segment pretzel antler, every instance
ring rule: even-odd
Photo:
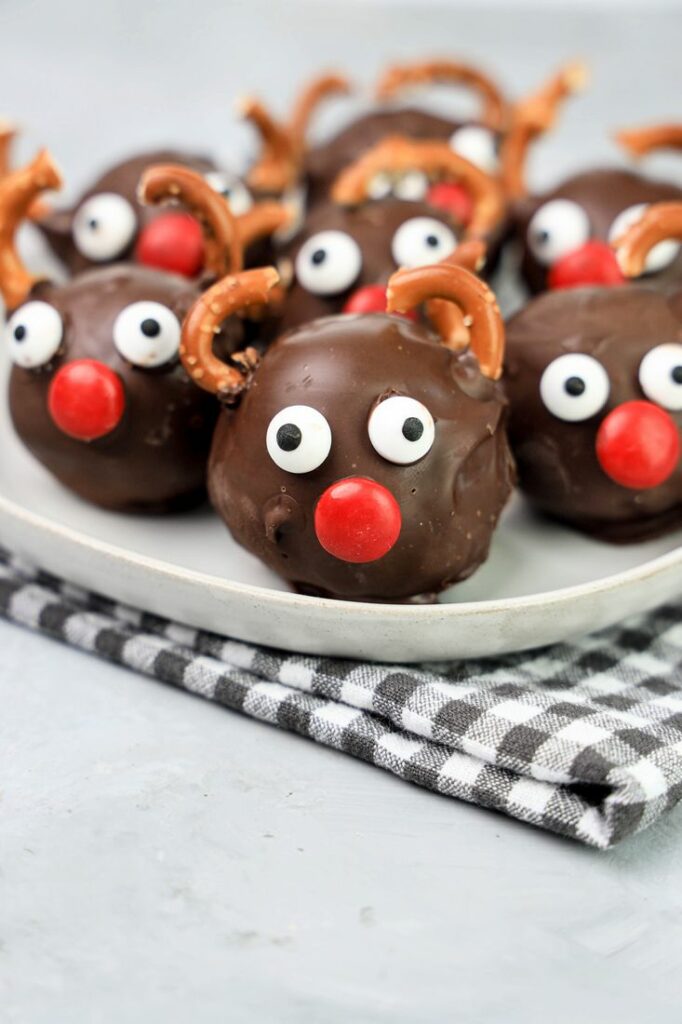
[[[41,150],[29,165],[6,175],[0,182],[0,289],[7,309],[12,310],[24,301],[36,279],[27,270],[16,251],[15,234],[22,221],[28,216],[36,198],[43,191],[60,188],[62,184],[61,175],[52,157],[47,150]]]
[[[503,181],[507,195],[511,198],[523,198],[528,192],[525,173],[528,151],[531,143],[554,126],[562,103],[571,96],[583,90],[589,81],[589,73],[585,64],[578,61],[564,66],[535,93],[515,105],[512,112],[510,128],[502,142],[500,155]]]
[[[339,174],[332,186],[331,195],[333,200],[344,205],[355,205],[369,198],[369,184],[378,173],[420,170],[437,179],[454,180],[463,184],[472,196],[474,207],[468,233],[473,236],[487,233],[503,218],[505,207],[504,195],[497,180],[452,150],[446,142],[412,140],[398,135],[384,139]]]
[[[262,201],[254,204],[249,210],[235,218],[238,235],[243,250],[253,243],[291,225],[296,215],[295,211],[291,206],[273,201]]]
[[[496,298],[486,284],[465,268],[446,263],[400,270],[390,278],[387,289],[387,312],[405,312],[429,300],[438,299],[447,300],[460,308],[464,316],[464,323],[469,329],[471,351],[476,355],[483,375],[496,380],[501,376],[505,340],[504,325]],[[449,344],[446,337],[443,344]]]
[[[448,83],[468,87],[480,96],[482,102],[481,123],[496,131],[500,131],[505,127],[509,114],[509,106],[496,84],[480,70],[464,63],[446,60],[434,60],[410,64],[389,67],[381,77],[376,90],[376,99],[381,100],[393,99],[400,91],[413,86]]]
[[[252,123],[262,141],[263,153],[248,173],[248,183],[256,192],[281,194],[295,185],[299,177],[307,139],[307,132],[312,115],[322,101],[332,95],[345,94],[350,91],[350,84],[345,77],[329,73],[314,80],[303,89],[295,103],[290,120],[286,123],[277,122],[259,100],[248,96],[238,102],[238,110],[241,116]]]
[[[637,158],[647,155],[652,152],[663,149],[682,150],[682,124],[676,123],[666,123],[640,128],[622,130],[616,133],[615,139],[632,157]]]
[[[455,351],[462,351],[468,348],[470,343],[470,325],[459,306],[440,298],[434,298],[427,301],[425,307],[427,318],[445,346]],[[485,264],[486,254],[486,246],[484,242],[472,239],[462,242],[451,254],[440,261],[441,264],[462,267],[473,273],[479,272]]]
[[[225,277],[216,283],[198,298],[190,309],[183,323],[180,357],[187,374],[201,388],[225,398],[235,397],[246,387],[247,377],[244,371],[221,361],[213,354],[213,344],[215,336],[224,321],[231,315],[269,304],[274,287],[279,283],[279,274],[273,267],[264,267]],[[253,353],[235,353],[231,358],[248,366],[253,366]]]
[[[646,209],[640,218],[615,242],[617,259],[623,273],[629,277],[636,277],[644,272],[646,259],[650,251],[660,242],[670,240],[682,242],[682,202],[667,202],[655,204]]]

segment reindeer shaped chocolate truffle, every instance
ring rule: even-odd
[[[319,317],[341,312],[383,312],[386,308],[386,282],[398,268],[430,264],[450,256],[461,238],[489,239],[499,227],[504,214],[504,198],[497,180],[456,154],[443,142],[422,142],[396,137],[385,140],[340,174],[333,187],[332,202],[318,205],[307,217],[302,228],[292,240],[279,249],[281,274],[291,279],[283,311],[282,329]],[[393,197],[373,198],[376,178],[394,180],[419,174],[433,190],[454,183],[470,196],[468,209],[461,211],[461,219],[427,201],[410,201]]]
[[[209,490],[212,502],[237,541],[303,592],[352,599],[402,601],[417,595],[431,595],[471,574],[486,557],[492,533],[512,487],[513,469],[504,429],[506,404],[495,381],[500,372],[504,339],[502,320],[492,293],[482,281],[461,267],[446,264],[399,271],[388,284],[389,310],[405,311],[425,302],[452,302],[453,320],[468,325],[469,351],[451,348],[450,334],[442,345],[427,328],[390,315],[328,317],[287,332],[270,347],[259,365],[225,365],[211,350],[212,333],[225,317],[266,301],[279,276],[272,267],[248,271],[217,283],[198,300],[184,323],[181,355],[187,370],[200,386],[233,404],[219,418],[209,464]]]
[[[531,292],[591,285],[619,285],[625,280],[614,256],[612,245],[651,203],[682,200],[682,187],[625,169],[611,168],[590,170],[574,175],[555,188],[540,195],[527,196],[523,176],[524,147],[521,140],[509,162],[516,170],[508,170],[507,180],[514,183],[513,192],[519,201],[516,208],[516,230],[522,245],[521,272]],[[682,128],[671,125],[619,133],[617,137],[630,154],[639,156],[659,148],[681,148]],[[650,251],[644,271],[652,283],[665,284],[682,281],[682,258],[679,244],[668,239]]]
[[[539,509],[607,540],[620,542],[644,539],[682,525],[682,289],[671,291],[631,285],[623,288],[598,288],[555,291],[537,298],[508,322],[506,388],[511,402],[510,437],[518,463],[521,487]],[[625,235],[617,254],[618,263],[628,275],[639,275],[655,247],[668,240],[682,241],[682,204],[652,206]]]
[[[72,208],[47,213],[38,223],[53,251],[72,273],[121,261],[134,261],[146,266],[195,279],[204,269],[204,238],[200,224],[186,212],[170,209],[160,212],[141,203],[137,191],[140,178],[149,167],[160,165],[182,166],[204,176],[206,180],[227,203],[234,216],[246,214],[254,206],[254,198],[245,183],[235,175],[221,170],[210,159],[196,155],[164,150],[137,155],[111,167],[83,192]]]
[[[191,506],[205,495],[205,467],[216,414],[214,403],[192,385],[178,359],[182,318],[201,292],[199,287],[178,276],[129,263],[84,272],[62,286],[31,278],[14,250],[14,232],[41,190],[59,187],[60,177],[49,155],[43,151],[30,166],[0,181],[0,288],[11,315],[5,329],[5,343],[13,363],[9,390],[11,415],[17,433],[29,450],[60,482],[86,500],[106,508],[128,511],[168,511]],[[206,235],[206,269],[216,277],[241,268],[240,228],[224,202],[198,174],[183,168],[149,169],[142,185],[142,198],[157,202],[167,196],[187,205],[202,221]],[[234,318],[221,326],[215,337],[216,348],[227,353],[245,345],[242,324]]]

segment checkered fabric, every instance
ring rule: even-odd
[[[670,605],[606,632],[568,644],[498,659],[403,667],[296,655],[246,644],[177,624],[81,590],[0,552],[0,613],[8,619],[241,712],[365,760],[434,791],[505,812],[511,816],[603,849],[646,827],[682,797],[682,604]]]

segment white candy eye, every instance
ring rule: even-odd
[[[429,185],[428,177],[422,172],[414,170],[407,173],[398,178],[395,183],[392,191],[397,198],[408,201],[418,201],[424,199],[428,191]]]
[[[580,205],[568,199],[555,199],[544,204],[534,214],[529,224],[527,232],[527,242],[535,257],[541,264],[549,266],[568,253],[580,247],[588,241],[590,236],[590,224],[586,213]]]
[[[316,234],[306,241],[299,251],[296,259],[295,270],[298,281],[307,290],[318,295],[332,295],[340,293],[350,287],[359,275],[362,265],[362,254],[357,242],[347,233],[336,230],[327,230]]]
[[[233,215],[239,216],[248,211],[253,205],[253,199],[248,189],[238,177],[225,172],[210,172],[205,175],[205,179],[211,187],[225,198]]]
[[[137,366],[147,368],[156,367],[167,363],[176,357],[179,349],[181,333],[181,327],[177,318],[169,308],[159,303],[151,301],[140,301],[125,307],[116,318],[113,328],[114,343],[121,356],[129,362]]]
[[[74,242],[80,253],[87,258],[96,262],[102,262],[114,259],[123,253],[132,240],[137,228],[137,219],[132,206],[126,199],[115,193],[101,193],[86,200],[80,207],[74,217],[72,230]]]
[[[54,307],[43,301],[31,301],[18,309],[7,322],[4,331],[5,342],[13,363],[27,369],[44,365],[52,359],[60,348],[63,336],[63,325],[60,315]]]
[[[682,411],[682,343],[666,343],[653,348],[644,356],[639,369],[639,379],[642,389],[649,400],[671,411]]]
[[[499,162],[496,147],[495,137],[491,131],[480,125],[467,125],[461,127],[454,132],[450,138],[449,143],[451,149],[487,173],[494,174],[499,170]]]
[[[416,217],[405,221],[397,230],[392,241],[392,254],[397,266],[409,268],[436,263],[452,253],[457,245],[457,239],[451,228],[436,219],[428,217]]]
[[[393,188],[393,181],[390,175],[384,172],[379,172],[372,177],[368,184],[367,193],[369,198],[375,200],[383,199],[392,194]]]
[[[368,425],[369,437],[372,445],[379,455],[391,462],[403,465],[414,463],[425,456],[432,447],[435,436],[435,428],[433,418],[427,408],[417,400],[406,396],[393,396],[379,403],[370,414]]]
[[[271,458],[279,468],[291,473],[302,474],[311,472],[323,464],[330,452],[332,441],[332,435],[330,427],[324,416],[314,408],[303,405],[293,405],[282,410],[274,416],[268,427],[266,438],[266,447]]]
[[[680,244],[671,239],[660,242],[651,249],[646,258],[644,268],[644,273],[656,273],[670,265],[676,258],[680,250]],[[614,220],[609,231],[608,240],[613,244],[635,223],[639,220],[647,209],[650,204],[643,203],[633,205],[621,211]]]
[[[546,367],[540,382],[540,392],[542,400],[549,411],[559,419],[570,422],[574,422],[586,420],[595,415],[603,408],[609,396],[610,384],[608,375],[602,364],[588,354],[572,353],[558,357]]]

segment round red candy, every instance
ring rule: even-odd
[[[82,359],[67,364],[58,370],[51,383],[48,395],[48,410],[57,427],[68,436],[81,441],[92,441],[111,433],[121,421],[125,407],[125,393],[121,379],[113,370],[96,360]]]
[[[617,407],[607,415],[600,426],[596,441],[596,450],[599,463],[608,476],[621,486],[637,490],[651,489],[665,482],[674,471],[680,459],[681,449],[679,431],[671,417],[665,410],[647,401],[630,401]]]
[[[319,543],[328,553],[341,560],[351,563],[365,563],[378,560],[388,553],[397,541],[401,530],[401,512],[396,499],[386,488],[371,479],[359,477],[352,477],[338,481],[327,488],[317,503],[314,520],[316,533]]]
[[[203,268],[204,258],[204,240],[201,225],[193,216],[183,212],[169,212],[161,214],[144,227],[139,235],[136,251],[136,259],[141,263],[150,267],[192,278],[198,275]]]
[[[605,243],[597,240],[592,240],[560,258],[551,268],[548,275],[548,288],[555,290],[594,285],[610,286],[624,284],[625,278],[616,259],[613,249]]]
[[[352,293],[343,307],[342,313],[364,314],[386,312],[387,296],[385,286],[376,284],[361,287]],[[416,321],[417,315],[415,311],[408,311],[399,315],[409,320]]]

